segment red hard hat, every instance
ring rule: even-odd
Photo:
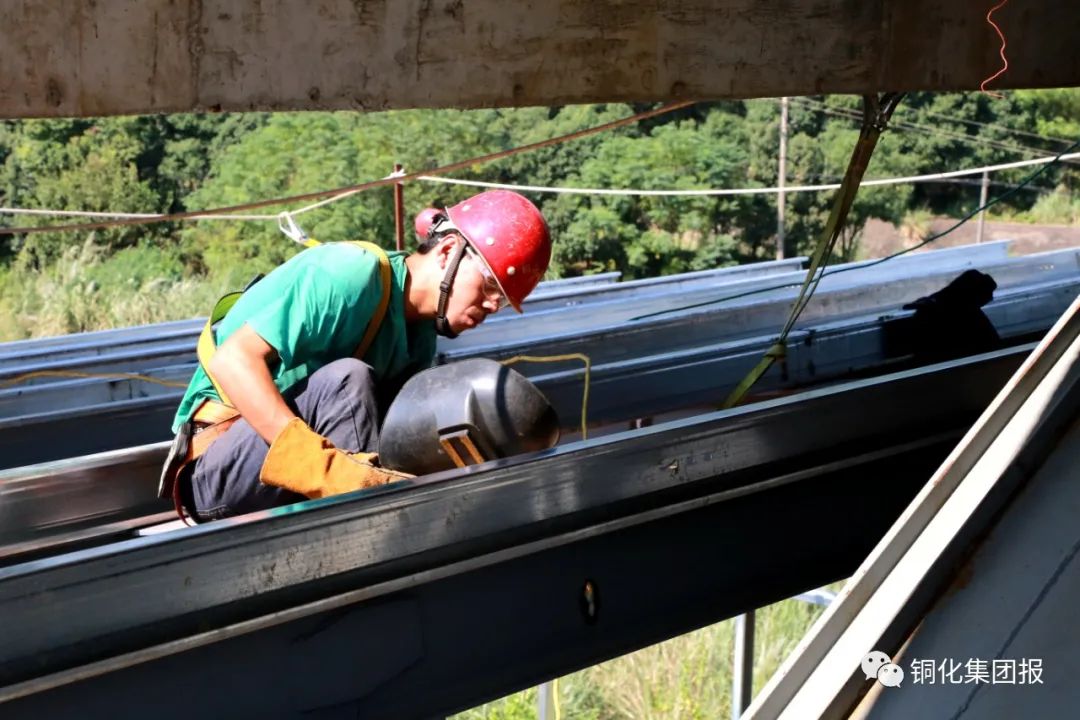
[[[417,215],[414,221],[414,227],[416,234],[421,241],[427,240],[429,230],[436,216],[440,214],[440,211],[434,208],[426,208]]]
[[[498,281],[504,294],[515,309],[521,313],[521,303],[540,281],[547,269],[551,255],[551,241],[547,224],[535,205],[518,193],[504,190],[494,190],[478,194],[447,209],[446,213],[451,222],[481,255]]]

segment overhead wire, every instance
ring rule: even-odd
[[[1030,132],[993,123],[988,123],[970,119],[966,119],[927,110],[921,108],[920,112],[928,116],[942,119],[957,123],[962,123],[995,130],[1010,134],[1028,137],[1033,139],[1056,143],[1060,145],[1067,146],[1071,145],[1072,141],[1067,139]]]
[[[994,123],[989,123],[971,119],[963,118],[922,108],[917,111],[923,115],[937,118],[955,123],[965,124],[994,130],[1008,134],[1017,135],[1052,143],[1067,147],[1071,145],[1073,141],[1065,138],[1031,132]],[[825,104],[820,101],[806,97],[793,97],[792,100]],[[913,111],[900,108],[897,113],[905,115]]]
[[[343,187],[201,210],[159,214],[149,217],[126,217],[89,223],[19,227],[0,227],[0,235],[28,234],[48,232],[86,231],[120,226],[206,219],[210,217],[236,213],[241,211],[308,201],[332,201],[370,189],[416,179],[424,175],[439,175],[481,164],[567,142],[679,110],[693,105],[697,101],[681,101],[581,130],[540,141],[455,162],[431,169],[412,173],[394,174],[380,179]],[[310,210],[326,203],[315,203],[300,210]],[[278,219],[275,214],[258,219]]]
[[[968,213],[944,231],[930,236],[912,246],[875,260],[829,271],[823,266],[820,272],[820,278],[879,265],[885,262],[919,249],[953,232],[981,212],[1004,200],[1019,191],[1043,173],[1063,156],[1080,146],[1080,139],[1048,163],[1037,169],[1015,186],[989,200]],[[729,295],[724,297],[648,313],[632,317],[629,321],[637,321],[668,314],[707,306],[801,285],[799,281],[794,281]]]
[[[409,179],[426,182],[540,193],[679,197],[775,194],[782,190],[778,187],[755,187],[716,189],[678,189],[660,190],[539,186],[469,180],[417,173],[412,175],[396,172],[378,180],[340,190],[319,191],[305,195],[261,201],[237,206],[169,215],[146,213],[129,213],[6,207],[0,207],[0,214],[109,219],[119,221],[65,226],[42,226],[30,228],[0,228],[0,234],[88,229],[121,225],[186,220],[280,221],[282,214],[239,214],[223,212],[230,209],[290,202],[296,199],[319,196],[323,199],[286,213],[294,217],[325,206],[377,186]],[[932,181],[991,172],[1058,160],[1080,159],[1080,154],[1059,153],[1059,155],[956,171],[862,181],[861,185],[870,186]],[[894,118],[890,125],[923,130],[962,141],[1014,152],[1044,152],[1034,148],[1008,145],[993,141],[900,121]],[[505,153],[525,152],[543,145],[562,142],[618,124],[624,124],[644,114],[511,150]],[[860,119],[856,110],[826,106],[823,102],[807,98],[796,98],[803,102],[818,105],[814,110],[854,120]],[[784,192],[806,192],[838,189],[839,183],[820,184],[784,187]],[[473,164],[476,158],[426,172],[445,172],[464,163]]]
[[[907,120],[901,117],[894,117],[890,123],[890,127],[899,127],[909,130],[915,130],[945,137],[970,144],[993,147],[1004,151],[1022,153],[1043,153],[1048,151],[1044,148],[1036,148],[1025,145],[1016,145],[995,140],[934,127]],[[800,104],[816,106],[817,111],[857,121],[861,119],[859,112],[854,109],[830,106],[825,102],[808,98],[795,98]]]
[[[778,194],[781,187],[758,187],[715,189],[649,190],[629,188],[590,188],[543,186],[501,183],[434,176],[418,176],[416,181],[495,189],[506,189],[521,192],[626,196],[656,196],[691,197]],[[934,182],[1052,162],[1059,158],[1065,160],[1080,159],[1080,153],[1065,153],[1059,155],[921,175],[863,180],[859,186],[874,186],[926,182]],[[271,215],[238,215],[228,214],[189,218],[200,220],[281,221],[283,215],[294,216],[325,206],[361,191],[348,191],[287,213]],[[88,217],[155,218],[160,216],[151,214],[33,209],[0,207],[0,214],[16,214]],[[786,186],[782,189],[788,193],[825,191],[839,188],[841,183],[825,183],[816,185]],[[1052,188],[1037,185],[1037,189],[1048,191]]]
[[[579,194],[645,196],[670,196],[679,197],[776,194],[782,190],[778,187],[762,187],[714,189],[658,190],[563,187],[528,185],[471,180],[443,177],[424,176],[417,179],[422,181],[494,189],[506,189],[523,192],[562,194]],[[1060,159],[1080,159],[1080,153],[1063,152],[1057,155],[945,172],[920,175],[869,180],[863,180],[859,186],[878,186],[932,181],[966,176],[1055,162]],[[841,183],[828,183],[815,185],[795,186],[788,185],[781,189],[785,192],[805,192],[838,189]]]

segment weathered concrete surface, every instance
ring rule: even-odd
[[[376,109],[414,107],[466,107],[796,95],[893,89],[971,90],[999,66],[997,37],[983,19],[989,3],[965,0],[419,0],[7,0],[0,4],[0,117],[97,115],[195,110]],[[1058,0],[1012,2],[996,14],[1009,39],[1010,69],[996,87],[1080,86],[1080,4]]]

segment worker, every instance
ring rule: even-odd
[[[388,253],[350,243],[328,243],[302,251],[246,290],[216,328],[216,352],[197,368],[173,420],[176,438],[163,472],[159,495],[172,498],[180,513],[205,521],[384,484],[407,476],[378,466],[376,454],[381,416],[396,390],[413,374],[429,366],[434,358],[436,333],[452,339],[508,304],[521,313],[521,304],[546,272],[551,252],[549,229],[537,208],[520,194],[501,190],[481,193],[444,210],[426,210],[417,217],[416,228],[423,241],[415,253]],[[382,282],[383,272],[390,272],[389,293]]]

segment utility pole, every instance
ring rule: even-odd
[[[987,201],[989,181],[989,171],[984,171],[982,175],[982,179],[980,191],[979,207],[981,208],[985,205]],[[977,230],[976,243],[981,243],[983,239],[985,216],[985,209],[979,211]]]
[[[776,260],[782,260],[785,256],[784,248],[785,244],[785,192],[784,192],[786,172],[788,120],[789,97],[781,97],[781,114],[779,136],[779,162],[777,186],[779,190],[777,196],[777,231]]]
[[[400,181],[393,185],[393,193],[395,208],[395,225],[396,251],[402,251],[405,249],[404,240],[404,228],[403,185]],[[393,167],[393,175],[401,175],[405,172],[401,164],[395,163]]]

